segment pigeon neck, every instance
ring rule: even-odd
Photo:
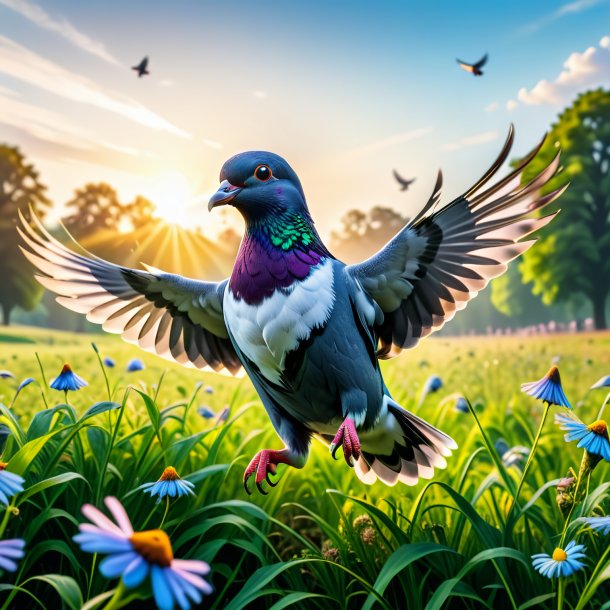
[[[281,215],[261,221],[248,223],[238,254],[230,281],[230,288],[236,298],[245,300],[249,304],[258,304],[272,295],[276,290],[289,287],[295,282],[305,280],[313,268],[328,258],[333,258],[320,239],[308,215],[300,213],[286,213]]]

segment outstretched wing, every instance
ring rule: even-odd
[[[482,58],[473,65],[473,67],[479,69],[484,66],[488,59],[488,54],[485,54]]]
[[[409,180],[402,177],[397,171],[398,170],[393,169],[393,174],[398,183],[402,186],[404,190],[410,186],[415,180],[415,178]]]
[[[69,249],[50,235],[33,213],[33,227],[20,215],[22,227],[18,229],[26,247],[21,248],[24,254],[42,274],[35,276],[43,286],[59,295],[56,300],[68,309],[86,315],[88,320],[101,325],[108,332],[121,334],[124,339],[160,356],[187,366],[235,374],[239,372],[241,364],[229,339],[222,312],[222,302],[226,281],[220,283],[198,281],[155,270],[135,270],[110,263],[92,255],[84,256]]]
[[[468,63],[458,59],[456,59],[457,62],[462,69],[468,72],[473,72],[474,68],[474,66]]]
[[[440,209],[435,209],[440,197],[442,178],[440,173],[432,196],[420,213],[380,251],[368,260],[346,268],[346,272],[376,301],[383,313],[383,321],[378,321],[375,328],[380,342],[378,356],[386,359],[416,344],[419,339],[440,328],[484,288],[490,280],[506,271],[509,262],[527,250],[536,240],[520,241],[524,237],[546,225],[556,214],[532,219],[532,214],[558,197],[568,185],[542,196],[539,191],[555,174],[559,166],[559,155],[537,176],[525,186],[521,186],[521,173],[541,148],[543,142],[527,156],[512,173],[492,185],[488,184],[506,159],[512,145],[514,134],[512,125],[507,140],[498,158],[482,178],[463,195]]]

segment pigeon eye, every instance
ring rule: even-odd
[[[269,180],[272,176],[271,170],[268,166],[264,165],[259,165],[255,170],[254,175],[257,179],[264,182]]]

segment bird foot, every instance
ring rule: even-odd
[[[334,459],[339,459],[335,456],[339,446],[342,446],[345,460],[350,467],[354,466],[355,462],[360,456],[360,443],[354,421],[349,417],[344,420],[330,445],[329,449],[331,454]]]
[[[272,487],[276,486],[278,482],[274,482],[270,479],[270,475],[276,475],[277,464],[286,464],[296,467],[300,467],[293,458],[288,449],[278,450],[270,450],[266,449],[257,453],[244,472],[243,485],[249,496],[251,493],[248,484],[249,479],[255,474],[255,483],[257,488],[261,494],[266,495],[268,492],[263,489],[262,484],[264,480]]]

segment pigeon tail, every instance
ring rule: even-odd
[[[457,446],[454,440],[418,417],[404,409],[388,396],[384,396],[384,403],[379,420],[371,430],[359,433],[361,444],[361,455],[355,465],[356,475],[366,484],[373,484],[378,478],[390,487],[399,482],[409,485],[415,485],[420,478],[429,479],[433,477],[435,468],[444,469],[447,464],[446,459]]]

